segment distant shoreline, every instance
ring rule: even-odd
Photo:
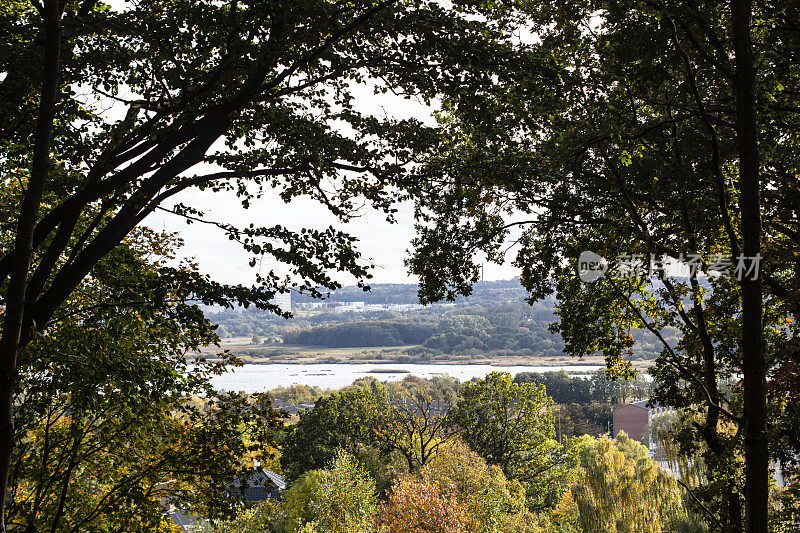
[[[403,365],[468,365],[489,365],[497,367],[533,366],[540,367],[550,367],[557,369],[564,367],[605,367],[605,361],[603,357],[592,357],[575,360],[568,357],[560,358],[539,358],[535,357],[515,358],[510,357],[462,358],[456,357],[431,360],[419,360],[407,358],[354,358],[338,356],[304,357],[289,358],[277,357],[260,357],[239,356],[244,365],[286,365],[307,366],[324,364],[329,365],[361,364],[374,365],[378,368],[382,365],[392,364]],[[654,365],[653,361],[645,360],[631,361],[634,368],[641,372]],[[205,360],[212,362],[218,362],[222,359],[209,353],[204,353]],[[196,356],[188,356],[187,359],[192,359]]]
[[[500,367],[530,366],[559,368],[564,366],[587,367],[594,367],[601,366],[600,363],[586,362],[566,362],[560,363],[547,361],[543,362],[534,359],[514,362],[496,361],[489,359],[461,360],[460,359],[428,361],[405,361],[381,360],[351,360],[347,359],[327,360],[285,360],[266,358],[249,360],[242,362],[246,364],[269,365],[292,365],[301,366],[327,364],[363,364],[367,365],[374,364],[423,365],[488,365]],[[207,361],[214,362],[221,361],[221,358],[207,357]],[[387,369],[377,369],[371,371],[379,373]],[[397,372],[395,369],[390,371]]]
[[[375,365],[375,369],[388,364],[413,365],[491,365],[499,367],[522,366],[555,367],[605,367],[606,363],[603,356],[597,355],[578,358],[567,355],[532,356],[528,355],[458,355],[446,354],[433,356],[412,355],[401,353],[416,346],[331,348],[316,346],[304,346],[280,344],[254,344],[243,338],[223,339],[219,347],[213,346],[203,348],[199,354],[209,361],[220,361],[218,354],[226,350],[240,359],[244,364],[267,365],[273,364],[294,365],[342,364],[364,364]],[[639,359],[630,361],[637,370],[643,371],[655,364],[653,360]],[[197,354],[186,357],[194,358]]]

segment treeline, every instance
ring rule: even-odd
[[[600,369],[594,372],[588,377],[582,377],[571,375],[565,371],[539,373],[529,372],[522,372],[515,375],[514,381],[520,383],[532,383],[544,386],[555,403],[564,404],[589,404],[593,403],[613,405],[617,405],[648,398],[652,388],[652,383],[646,380],[640,373],[631,378],[614,380],[608,378],[604,370]]]
[[[564,371],[539,373],[523,372],[516,374],[513,379],[514,383],[542,386],[555,405],[554,411],[558,421],[559,436],[565,438],[584,435],[599,436],[610,431],[614,407],[619,405],[648,398],[653,384],[639,374],[627,380],[613,380],[608,378],[604,370],[600,369],[588,375],[572,375]],[[455,398],[461,385],[458,380],[446,375],[424,379],[409,374],[402,380],[395,382],[385,382],[380,385],[393,395],[404,394],[411,390],[422,388],[435,397]],[[296,384],[286,387],[278,387],[268,392],[271,397],[293,405],[311,403],[321,398],[332,395],[336,391],[305,385]],[[370,376],[359,379],[341,391],[371,389],[376,379]]]
[[[406,354],[423,360],[440,355],[497,356],[541,356],[556,357],[564,355],[564,345],[559,335],[549,330],[553,319],[552,310],[539,305],[507,304],[489,307],[477,306],[458,308],[441,317],[422,315],[386,320],[364,320],[332,324],[315,325],[304,329],[285,329],[281,336],[285,344],[340,348],[347,347],[393,347],[407,345],[420,345],[405,350]],[[633,359],[653,359],[660,353],[661,346],[649,332],[635,330],[630,333],[636,341],[629,357]],[[669,340],[676,334],[668,329],[662,333]]]
[[[523,304],[507,304],[489,307],[477,306],[456,309],[442,317],[421,314],[398,320],[370,320],[311,326],[305,329],[285,329],[281,337],[284,343],[330,347],[363,347],[421,345],[406,351],[410,355],[435,355],[448,354],[471,355],[536,355],[555,356],[562,355],[563,345],[559,337],[548,330],[552,317],[552,310],[539,306],[534,307]]]
[[[479,355],[484,354],[504,355],[555,356],[563,355],[563,343],[558,335],[549,331],[549,321],[537,320],[531,316],[525,314],[528,310],[522,305],[507,305],[488,309],[472,308],[464,310],[463,314],[454,314],[441,319],[434,334],[423,343],[423,348],[432,354],[442,353],[447,354]]]
[[[350,311],[338,313],[332,312],[323,312],[286,319],[268,312],[252,309],[223,310],[218,312],[205,312],[206,316],[217,326],[217,334],[221,337],[250,337],[254,335],[258,335],[266,340],[280,341],[282,335],[289,330],[306,329],[322,325],[344,324],[355,322],[390,321],[401,321],[405,318],[399,313],[391,311],[370,311],[360,312]]]
[[[341,324],[320,326],[309,329],[289,331],[282,335],[284,343],[290,344],[332,347],[387,347],[414,344],[423,344],[436,330],[436,325],[406,321],[404,322],[356,322]]]
[[[600,369],[587,376],[574,376],[564,371],[539,373],[525,372],[519,373],[513,378],[516,383],[530,383],[545,387],[547,393],[558,406],[556,412],[558,420],[558,430],[562,438],[566,438],[584,435],[598,436],[608,433],[612,426],[613,412],[614,406],[648,398],[653,384],[639,374],[627,380],[613,380],[608,378],[604,370]]]
[[[442,355],[483,356],[539,356],[556,357],[564,355],[564,345],[559,335],[551,331],[551,326],[557,319],[553,302],[548,300],[530,305],[509,301],[491,304],[461,305],[449,310],[427,309],[405,314],[391,311],[346,312],[340,313],[327,312],[295,317],[289,320],[257,310],[225,311],[207,315],[218,326],[217,333],[222,337],[251,337],[256,335],[266,343],[282,342],[286,344],[335,348],[392,347],[416,345],[406,350],[405,354],[423,360]],[[635,329],[630,332],[635,341],[630,354],[630,359],[652,359],[658,356],[662,348],[661,343],[649,332]],[[665,328],[662,334],[669,343],[677,340],[677,332],[672,328]]]

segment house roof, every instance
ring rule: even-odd
[[[277,494],[277,491],[283,491],[286,487],[286,483],[283,477],[273,472],[259,468],[253,468],[246,477],[235,479],[231,484],[231,488],[239,492],[244,484],[244,489],[243,494],[245,501],[252,502],[265,500]]]
[[[642,400],[626,404],[618,408],[631,406],[638,407],[642,409],[649,410],[657,409],[658,408],[665,407],[649,399],[645,399],[647,400]]]
[[[189,511],[180,509],[176,509],[172,512],[168,513],[168,516],[174,524],[178,526],[183,531],[189,531],[190,527],[198,525],[202,523],[202,519],[198,518]]]

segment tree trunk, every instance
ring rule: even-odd
[[[41,13],[43,18],[44,53],[43,73],[35,136],[31,171],[20,209],[15,235],[13,261],[5,301],[5,310],[0,343],[0,532],[5,532],[5,507],[8,481],[14,438],[14,391],[17,379],[17,357],[21,348],[22,326],[24,319],[28,278],[33,252],[33,234],[49,169],[49,156],[58,90],[58,77],[60,62],[60,25],[61,11],[59,0],[45,0]]]
[[[741,282],[742,298],[742,370],[744,381],[744,404],[745,472],[746,476],[745,493],[746,532],[751,533],[767,533],[768,505],[769,453],[766,435],[766,369],[762,341],[762,290],[760,276],[743,275]],[[761,228],[759,186],[759,161],[755,99],[755,74],[750,30],[752,7],[751,0],[731,0],[732,37],[736,67],[734,83],[736,102],[736,126],[739,161],[741,228],[743,239],[743,254],[745,258],[754,258],[760,254]]]

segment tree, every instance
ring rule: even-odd
[[[518,482],[508,480],[497,465],[490,465],[481,457],[460,440],[453,440],[438,449],[435,457],[429,464],[429,475],[431,480],[437,482],[442,493],[452,489],[459,501],[465,504],[467,518],[466,531],[477,533],[495,533],[501,531],[508,516],[524,511],[526,507],[524,490]]]
[[[655,374],[657,401],[678,406],[704,404],[705,419],[694,433],[722,459],[728,452],[719,430],[721,417],[738,425],[748,467],[744,488],[732,482],[726,490],[731,516],[722,520],[738,531],[746,520],[747,532],[766,531],[769,442],[798,451],[800,443],[793,429],[766,412],[766,378],[796,357],[797,277],[797,153],[798,109],[796,103],[797,72],[788,65],[797,59],[798,6],[784,1],[757,3],[735,0],[728,2],[563,2],[530,8],[523,24],[539,38],[522,51],[539,55],[542,66],[468,108],[455,104],[443,120],[452,129],[451,141],[438,147],[420,173],[433,183],[418,188],[419,235],[409,264],[421,279],[421,296],[425,302],[467,293],[477,277],[476,250],[499,262],[507,238],[517,244],[516,264],[532,301],[557,292],[559,329],[568,351],[577,355],[604,354],[612,374],[629,376],[633,328],[646,328],[660,340],[662,351]],[[609,274],[591,284],[581,284],[573,267],[584,250],[612,260],[629,258],[634,275],[618,278]],[[675,278],[658,266],[664,257],[694,262],[692,275]],[[744,376],[736,403],[728,403],[721,385],[730,375]],[[695,273],[723,265],[730,275],[704,280]],[[680,342],[668,342],[660,332],[676,327]],[[736,506],[741,492],[747,493],[745,513]],[[751,275],[761,253],[758,276]]]
[[[392,450],[381,435],[389,425],[388,421],[391,415],[391,408],[387,399],[370,390],[357,389],[339,392],[317,399],[313,409],[301,412],[299,421],[291,430],[285,438],[282,450],[281,463],[288,479],[295,480],[304,472],[325,467],[336,455],[338,450],[342,449],[354,453],[358,444],[375,448],[384,456]]]
[[[733,503],[730,497],[725,496],[726,488],[733,480],[740,486],[744,478],[744,459],[741,447],[737,445],[738,427],[733,422],[720,421],[718,433],[727,450],[726,454],[713,453],[706,444],[697,441],[693,434],[693,426],[702,422],[704,414],[697,409],[684,409],[666,419],[655,419],[651,422],[658,444],[655,452],[667,460],[670,470],[676,473],[676,478],[685,494],[684,505],[690,516],[696,517],[696,521],[706,523],[722,531],[732,530],[736,524],[726,523],[731,517],[728,507]],[[743,505],[741,499],[743,495],[739,495],[739,500],[733,504]]]
[[[323,466],[334,457],[338,449],[344,449],[358,458],[378,479],[396,469],[395,459],[405,462],[408,471],[414,471],[429,462],[439,448],[458,432],[450,423],[447,415],[452,405],[452,381],[436,380],[432,383],[409,376],[390,390],[373,378],[357,382],[343,390],[318,399],[313,409],[301,413],[300,420],[287,435],[283,444],[281,463],[289,479],[295,479],[303,472]]]
[[[467,511],[466,504],[460,501],[452,489],[441,489],[438,483],[431,478],[430,469],[427,465],[418,474],[404,474],[396,480],[386,503],[382,504],[379,516],[379,523],[391,533],[460,533],[466,531],[467,523]]]
[[[673,521],[677,521],[683,512],[681,507],[677,484],[674,479],[647,456],[647,448],[631,440],[622,432],[613,440],[602,437],[584,449],[578,481],[571,490],[579,512],[581,528],[585,533],[623,533],[627,532],[660,533]]]
[[[19,394],[23,399],[16,412],[17,429],[7,503],[8,526],[15,531],[86,532],[115,530],[122,523],[130,531],[171,531],[162,507],[165,501],[207,517],[230,517],[241,502],[229,496],[228,484],[258,460],[267,465],[277,453],[274,435],[283,424],[266,399],[216,394],[207,383],[221,365],[186,359],[187,350],[215,341],[214,327],[196,310],[174,297],[182,291],[181,284],[160,275],[158,256],[174,246],[174,237],[141,230],[130,236],[95,268],[91,281],[86,281],[60,314],[57,324],[31,342],[20,361]],[[108,306],[123,296],[151,301],[147,308]],[[203,393],[204,401],[189,399]]]
[[[566,404],[571,403],[588,404],[593,400],[597,401],[597,397],[593,397],[591,389],[592,381],[579,377],[574,377],[563,370],[559,372],[546,372],[542,374],[529,372],[523,372],[519,373],[514,376],[514,382],[519,383],[534,383],[544,386],[547,394],[555,403]]]
[[[554,508],[544,513],[535,514],[530,512],[519,513],[510,517],[504,525],[504,531],[524,533],[583,533],[579,525],[579,517],[578,510],[569,490],[566,490]]]
[[[504,8],[459,1],[456,9],[444,9],[436,2],[365,1],[345,4],[320,0],[281,2],[141,1],[117,10],[95,0],[24,2],[9,0],[0,9],[0,29],[9,44],[0,51],[0,161],[3,171],[3,250],[0,256],[0,293],[4,308],[0,350],[0,513],[2,517],[14,432],[15,383],[20,355],[36,334],[52,326],[60,309],[96,265],[154,210],[168,210],[189,222],[210,223],[253,254],[252,266],[264,255],[288,266],[289,276],[278,275],[279,268],[258,275],[255,290],[223,286],[226,299],[281,312],[269,299],[290,286],[313,294],[339,286],[329,272],[347,272],[364,282],[368,266],[353,248],[353,238],[334,228],[293,231],[281,225],[239,228],[207,217],[176,195],[189,189],[236,192],[245,208],[257,197],[271,191],[285,201],[304,195],[313,198],[344,222],[364,203],[392,216],[393,183],[401,181],[419,153],[437,134],[416,120],[384,120],[355,111],[352,86],[373,79],[378,89],[431,100],[447,93],[475,94],[498,78],[511,78],[522,65],[496,61],[511,49]],[[219,303],[198,285],[192,295],[206,303]],[[333,123],[347,123],[349,129],[333,129]]]
[[[528,383],[514,383],[507,372],[492,372],[482,379],[475,379],[465,383],[459,390],[459,400],[452,414],[452,422],[462,429],[462,439],[490,464],[499,466],[507,478],[518,480],[525,485],[531,507],[538,508],[552,505],[560,494],[560,477],[562,462],[561,450],[554,438],[553,414],[550,410],[553,401],[546,395],[544,387]]]
[[[309,472],[288,492],[286,505],[288,530],[291,532],[312,530],[321,533],[372,533],[375,529],[375,518],[378,511],[377,500],[374,480],[360,470],[354,458],[345,452],[339,451],[326,469]]]
[[[624,381],[610,378],[603,369],[594,372],[589,380],[579,376],[572,376],[565,371],[539,373],[524,372],[517,374],[514,378],[515,382],[533,383],[544,385],[547,393],[556,403],[571,403],[586,404],[594,402],[615,405],[648,398],[652,386],[642,375],[638,374]]]
[[[252,507],[245,509],[233,520],[219,524],[214,530],[214,533],[261,533],[274,531],[277,524],[282,523],[283,503],[269,500],[265,500],[256,504]]]
[[[298,533],[308,524],[312,522],[314,517],[311,511],[310,502],[314,494],[319,489],[321,469],[307,471],[290,486],[285,495],[286,506],[285,507],[285,527],[288,533]]]
[[[386,446],[402,455],[410,472],[416,471],[428,463],[435,455],[438,449],[458,433],[458,429],[453,427],[449,415],[453,403],[446,392],[440,393],[429,388],[414,387],[390,396],[391,405],[385,425],[379,428],[378,437]]]
[[[299,384],[293,384],[288,386],[280,386],[270,390],[269,393],[272,398],[294,405],[309,403],[313,404],[317,399],[330,394],[334,391],[316,386],[303,385]]]

